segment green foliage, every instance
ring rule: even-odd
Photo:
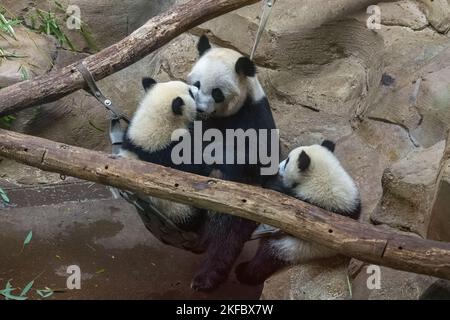
[[[1,198],[3,202],[8,203],[6,204],[10,203],[10,200],[6,192],[1,188],[0,189],[0,198]]]
[[[0,127],[7,129],[11,128],[12,123],[17,119],[15,117],[11,115],[6,115],[8,116],[0,117]]]
[[[0,290],[0,296],[2,296],[7,300],[16,300],[21,301],[26,300],[30,297],[26,296],[30,293],[35,281],[35,279],[29,282],[22,290],[20,294],[20,295],[13,294],[13,292],[17,290],[17,288],[13,288],[11,282],[11,278],[7,283],[5,287],[5,288]],[[54,290],[48,287],[43,288],[45,289],[35,289],[36,294],[45,299],[53,295],[55,292]]]
[[[70,17],[66,13],[63,5],[57,1],[52,1],[53,6],[50,6],[49,12],[39,9],[35,9],[30,13],[29,18],[32,25],[26,25],[37,32],[53,36],[55,37],[61,46],[67,46],[71,51],[76,51],[76,48],[70,39],[64,31],[62,27],[65,23],[64,17],[66,18]],[[7,10],[0,6],[0,37],[9,36],[17,40],[13,26],[24,25],[23,21],[19,19],[7,17]],[[81,22],[81,27],[78,31],[92,50],[97,51],[99,50],[88,27],[85,23]],[[26,58],[23,56],[8,52],[0,48],[0,59],[5,58]]]
[[[49,11],[49,12],[37,9],[35,15],[31,16],[31,24],[32,28],[41,33],[54,36],[57,39],[61,46],[67,45],[72,51],[76,50],[72,42],[62,30],[61,25],[60,27],[61,22],[57,17],[55,13]]]
[[[16,40],[17,40],[15,32],[13,27],[22,23],[22,21],[18,19],[12,19],[12,20],[5,17],[5,11],[1,6],[0,9],[0,31],[10,36]]]

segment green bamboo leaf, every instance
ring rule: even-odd
[[[89,47],[95,51],[99,51],[99,48],[95,42],[94,38],[93,38],[92,34],[87,26],[83,23],[82,22],[80,32],[85,40]]]
[[[8,281],[6,285],[5,290],[9,290],[10,291],[14,290],[12,287],[11,283],[11,279],[9,280]]]
[[[0,196],[2,200],[6,203],[10,203],[10,200],[8,196],[5,191],[1,188],[0,189]],[[8,119],[4,120],[7,121],[8,121]]]
[[[2,295],[9,294],[14,290],[15,290],[12,286],[10,280],[11,282],[11,278],[7,283],[5,289],[1,291],[3,293],[1,293]],[[8,300],[10,299],[5,297],[6,300]]]
[[[26,297],[16,296],[11,293],[11,292],[15,290],[15,288],[12,288],[11,281],[12,280],[9,280],[6,285],[5,289],[1,290],[0,291],[0,295],[3,295],[5,298],[5,300],[25,300],[28,298]]]
[[[0,21],[2,25],[2,29],[9,33],[15,40],[17,40],[16,35],[14,30],[10,24],[10,23],[2,13],[0,13]]]
[[[63,5],[59,2],[58,1],[54,1],[55,5],[61,9],[64,10],[64,9]]]
[[[23,243],[23,247],[24,246],[28,245],[31,241],[33,235],[32,231],[30,231],[25,239]]]
[[[95,129],[100,132],[105,132],[105,130],[100,128],[94,124],[90,119],[89,121],[89,125],[93,127]]]
[[[30,78],[29,73],[27,68],[23,65],[20,66],[18,71],[20,72],[21,76],[21,78],[23,81],[31,79]]]
[[[11,293],[4,290],[2,291],[0,291],[0,294],[4,296],[6,300],[21,300],[19,301],[27,300],[27,297],[16,296],[11,294]]]
[[[43,298],[47,298],[53,295],[54,291],[51,289],[47,287],[44,289],[40,290],[36,290],[36,293]]]
[[[28,283],[22,291],[20,295],[21,296],[26,296],[27,294],[31,289],[34,284],[34,280],[32,280],[32,281]]]

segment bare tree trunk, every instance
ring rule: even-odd
[[[138,61],[147,55],[166,44],[180,34],[206,21],[244,6],[256,3],[260,0],[191,0],[153,18],[126,38],[94,55],[87,57],[84,61],[96,80],[102,79]],[[78,62],[37,78],[30,81],[21,82],[0,90],[0,116],[13,113],[34,105],[51,102],[75,91],[83,88],[85,84],[82,76],[76,68]]]
[[[194,175],[152,164],[130,159],[117,159],[110,155],[4,130],[0,130],[0,155],[41,169],[134,191],[207,209],[223,212],[275,226],[299,238],[318,243],[335,250],[342,254],[372,263],[402,270],[450,279],[450,243],[439,242],[388,232],[371,225],[358,222],[332,213],[279,193],[251,186]]]

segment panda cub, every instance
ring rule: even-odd
[[[172,81],[158,84],[153,78],[143,78],[142,84],[146,92],[124,135],[120,156],[137,159],[193,173],[200,173],[201,169],[197,166],[186,164],[175,165],[172,161],[171,156],[172,149],[179,141],[172,141],[172,133],[178,129],[190,132],[192,124],[196,117],[196,105],[194,97],[198,89],[180,81]],[[203,221],[202,217],[203,211],[186,205],[143,195],[137,196],[150,200],[151,204],[167,217],[176,225],[186,231],[196,231],[195,226]],[[152,214],[138,208],[138,211],[144,223],[149,231],[154,233],[151,227],[154,226]],[[160,239],[166,242],[171,242],[168,240]]]
[[[287,159],[281,162],[279,166],[279,177],[285,193],[316,206],[355,219],[359,218],[361,208],[359,192],[353,180],[341,165],[333,153],[335,146],[333,142],[326,140],[320,145],[314,145],[297,148],[291,151]],[[243,283],[255,285],[263,282],[276,271],[284,266],[301,263],[313,259],[329,257],[337,254],[328,248],[286,235],[262,240],[255,256],[251,261],[240,264],[236,269],[236,274],[239,281]]]

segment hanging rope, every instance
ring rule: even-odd
[[[263,10],[259,26],[252,51],[251,52],[250,59],[253,60],[258,46],[263,32],[264,31],[271,12],[276,0],[262,0],[264,1]]]

